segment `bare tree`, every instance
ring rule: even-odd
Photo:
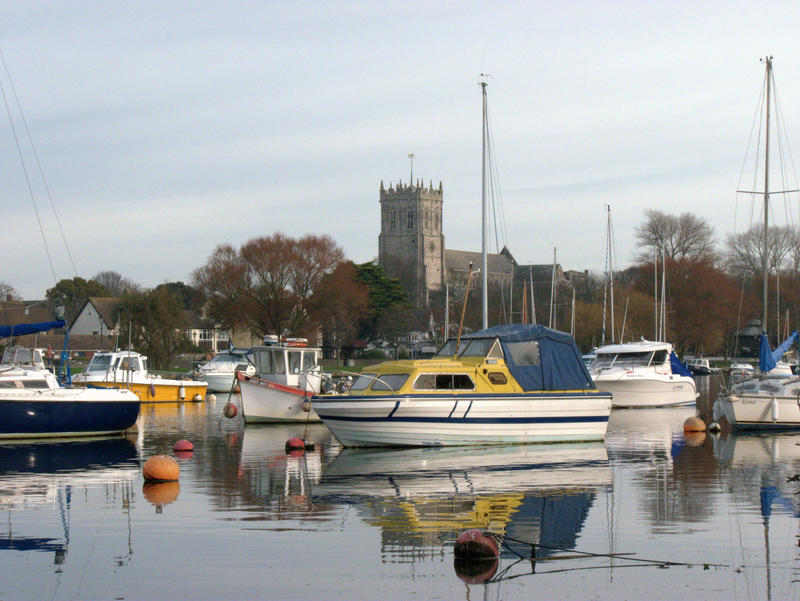
[[[132,280],[124,277],[116,271],[100,271],[92,279],[100,284],[108,290],[111,296],[120,297],[126,293],[141,292],[141,287]]]
[[[0,280],[0,301],[13,300],[23,300],[19,294],[14,287],[7,283]]]
[[[321,280],[343,261],[343,252],[329,236],[308,235],[296,240],[280,233],[247,241],[238,251],[229,245],[218,246],[204,265],[193,272],[194,283],[209,299],[208,312],[210,317],[229,326],[240,325],[250,327],[260,334],[273,333],[280,335],[287,331],[295,335],[310,334],[309,330],[319,325],[320,319],[317,313],[322,303],[317,293]]]
[[[651,259],[651,248],[657,247],[663,250],[667,257],[674,259],[692,258],[713,260],[715,256],[714,243],[714,228],[704,219],[688,213],[684,213],[678,216],[669,215],[653,209],[645,210],[646,221],[636,229],[636,238],[639,248],[647,249],[636,257],[637,261],[643,262]]]
[[[726,243],[725,266],[729,274],[737,279],[748,278],[762,273],[764,248],[763,243],[763,225],[756,224],[746,231],[738,234],[729,234]],[[775,226],[767,229],[767,258],[768,270],[773,273],[778,270],[784,268],[788,258],[793,262],[798,261],[795,234],[789,226]]]

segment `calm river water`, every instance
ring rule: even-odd
[[[240,417],[230,420],[220,417],[228,396],[221,394],[215,402],[143,406],[137,437],[76,442],[0,444],[0,599],[194,599],[466,599],[797,599],[800,586],[799,509],[800,435],[683,437],[682,423],[696,408],[613,410],[605,443],[412,450],[342,450],[322,425],[309,426],[307,437],[317,442],[316,450],[293,456],[283,452],[287,438],[305,434],[302,426],[244,426]],[[490,530],[506,536],[499,562],[465,568],[454,563],[453,543],[469,527]],[[160,447],[169,452],[180,437],[195,442],[194,454],[182,459],[179,484],[144,485],[140,465]],[[706,411],[717,382],[705,378],[698,407]],[[533,562],[530,543],[538,543]]]

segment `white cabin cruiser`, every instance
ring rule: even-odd
[[[612,407],[660,407],[685,405],[694,403],[698,395],[694,379],[687,370],[682,374],[680,367],[673,368],[673,362],[681,365],[674,353],[671,344],[664,342],[643,341],[610,345],[599,348],[595,351],[596,357],[591,366],[590,372],[598,390],[612,393]]]
[[[282,343],[276,343],[272,345],[252,348],[256,374],[250,375],[238,371],[242,407],[245,423],[264,422],[320,421],[319,415],[310,407],[309,397],[320,392],[322,379],[322,372],[319,363],[322,349],[307,347],[304,339],[288,339]]]
[[[205,381],[208,385],[208,390],[218,392],[230,392],[236,383],[236,372],[242,372],[251,376],[256,374],[252,349],[232,349],[219,352],[208,361],[197,368],[196,375],[197,379]]]

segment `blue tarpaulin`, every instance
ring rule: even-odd
[[[66,323],[63,319],[57,321],[21,324],[9,326],[0,326],[0,338],[7,338],[13,336],[19,336],[37,333],[46,332],[54,329],[66,327]]]
[[[582,356],[573,338],[568,334],[539,325],[523,324],[511,324],[492,327],[465,335],[463,339],[480,338],[498,338],[503,349],[505,360],[512,375],[525,391],[553,390],[572,390],[595,389],[594,384],[582,360]],[[516,364],[514,354],[509,346],[521,342],[535,342],[538,346],[538,364]]]
[[[798,332],[796,329],[780,346],[773,351],[770,347],[766,333],[762,333],[760,344],[759,359],[759,369],[763,372],[767,372],[773,369],[783,355],[798,339]]]
[[[685,364],[679,359],[673,350],[670,354],[670,362],[672,373],[676,375],[694,377],[694,376]]]

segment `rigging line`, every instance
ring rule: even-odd
[[[8,80],[10,89],[13,95],[23,125],[41,178],[54,215],[71,264],[76,278],[78,275],[77,270],[73,259],[72,254],[53,200],[50,189],[43,170],[38,153],[34,144],[24,113],[2,50],[0,50],[0,62],[1,60]]]
[[[780,103],[773,73],[773,83],[776,111],[776,128],[778,135],[781,170],[782,186],[785,191],[791,187],[795,189],[799,187],[797,183],[796,170],[790,145],[790,140],[786,128],[786,124],[781,103]],[[784,193],[784,207],[787,217],[787,224],[795,225],[795,223],[791,208],[791,203]],[[787,162],[789,165],[789,173],[787,177],[786,170]],[[788,157],[788,161],[784,160],[784,156]]]
[[[0,80],[0,92],[2,95],[16,147],[21,163],[25,180],[33,206],[42,239],[55,284],[57,284],[57,278],[49,248],[47,243],[35,198],[27,169],[14,122],[3,83]]]
[[[753,140],[753,135],[756,130],[756,123],[759,123],[759,135],[758,139],[760,142],[760,133],[761,115],[763,115],[764,89],[766,78],[765,73],[761,93],[754,112],[749,136],[747,142],[745,152],[742,161],[739,178],[737,184],[736,190],[740,190],[745,171],[747,160]],[[736,232],[737,214],[738,203],[735,203],[734,230]],[[757,152],[760,145],[757,140],[756,148]]]
[[[499,169],[492,137],[490,135],[489,142],[490,140],[489,153],[491,178],[494,180],[494,186],[496,189],[496,197],[499,210],[501,232],[504,245],[507,246],[509,237],[508,234],[507,221],[505,216],[502,190],[500,184]],[[492,129],[489,109],[487,106],[487,118],[489,121],[490,132]]]

